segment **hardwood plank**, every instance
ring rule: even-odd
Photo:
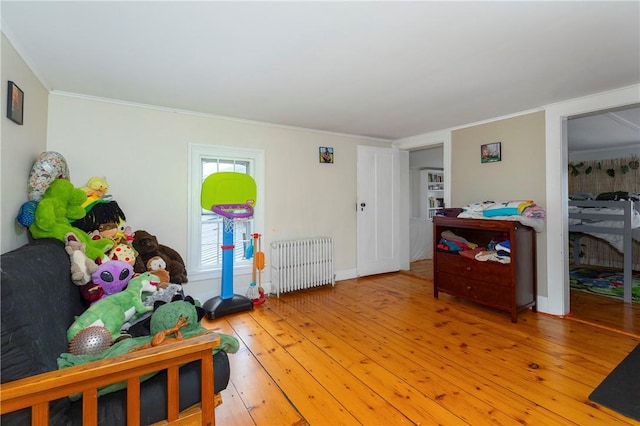
[[[592,413],[585,404],[586,399],[592,388],[574,379],[564,378],[564,386],[559,389],[553,385],[559,376],[563,374],[562,370],[554,370],[547,365],[545,359],[532,361],[519,360],[513,357],[520,353],[525,359],[530,356],[529,351],[523,352],[513,345],[513,352],[506,352],[503,342],[498,342],[500,333],[475,333],[475,338],[463,335],[461,325],[453,316],[449,321],[438,323],[438,335],[442,340],[438,342],[432,338],[428,345],[441,345],[448,355],[449,359],[462,365],[475,365],[474,371],[481,368],[481,363],[489,362],[492,366],[492,371],[486,373],[485,378],[489,378],[513,392],[526,396],[530,400],[542,406],[559,413],[566,413],[579,422],[610,421],[609,416],[601,413]],[[397,308],[389,307],[367,313],[373,324],[386,318],[385,324],[390,330],[395,327],[402,329],[404,333],[418,333],[416,322],[412,323],[402,320],[412,315],[413,301],[406,300]],[[341,302],[352,303],[351,309],[362,309],[368,300],[361,297],[356,305],[355,300]],[[517,329],[518,325],[511,326],[504,322],[500,330]],[[373,285],[369,285],[370,294],[375,295],[376,291]],[[527,368],[532,363],[538,365],[535,369]],[[599,383],[599,379],[594,379],[593,387]],[[416,337],[415,341],[420,344],[420,339]],[[329,309],[336,309],[335,304]],[[581,395],[577,400],[574,395]],[[431,304],[433,300],[424,303]],[[422,308],[421,313],[427,312]],[[476,342],[477,338],[482,338]]]
[[[215,410],[219,424],[303,424],[418,424],[636,424],[631,419],[589,401],[587,396],[640,341],[637,337],[563,318],[525,311],[519,315],[517,324],[512,324],[507,314],[444,295],[434,300],[430,281],[401,273],[396,273],[343,281],[334,286],[283,294],[280,299],[270,298],[252,311],[232,315],[210,323],[220,332],[238,336],[241,346],[240,352],[230,355],[232,376],[229,388],[223,392],[224,403]],[[276,404],[273,394],[278,394],[284,404]],[[233,422],[232,412],[245,421]]]
[[[522,345],[530,346],[523,361],[530,361],[532,355],[550,358],[556,357],[561,354],[570,357],[573,362],[563,367],[566,369],[578,369],[573,374],[583,378],[598,371],[604,374],[612,369],[610,361],[604,366],[594,364],[590,358],[581,358],[575,353],[567,353],[561,344],[554,344],[554,330],[547,332],[539,326],[531,327],[525,320],[521,326],[512,327],[508,324],[502,328],[500,333],[495,333],[495,322],[486,321],[476,314],[466,315],[464,310],[457,310],[454,301],[452,306],[441,309],[435,309],[432,314],[430,309],[425,310],[421,304],[410,309],[419,309],[423,321],[431,320],[438,325],[438,329],[448,329],[458,327],[451,333],[460,338],[464,337],[464,331],[457,331],[461,326],[450,323],[453,318],[472,324],[483,331],[474,330],[474,336],[478,337],[481,332],[485,334],[485,338],[493,341],[493,345],[505,350]],[[605,336],[601,336],[595,329],[593,333],[589,335],[590,339],[597,337],[593,350],[609,350]],[[393,307],[381,309],[383,319],[385,314],[397,317],[403,312],[407,312],[410,308],[405,306],[400,308]],[[610,351],[609,356],[614,359],[618,356],[628,353],[629,345]],[[541,344],[545,344],[545,351],[537,351],[536,347]],[[588,344],[591,340],[580,337],[581,343]],[[450,344],[466,344],[462,341],[455,340]],[[544,333],[542,337],[535,336],[539,332]],[[360,299],[352,303],[361,303]],[[599,348],[605,343],[605,349]],[[567,341],[563,335],[562,342]],[[543,319],[540,325],[546,324]],[[370,290],[376,286],[370,285]],[[422,325],[415,325],[419,329]],[[547,352],[551,351],[551,357]],[[579,365],[581,361],[583,365]]]
[[[460,423],[461,419],[437,405],[436,401],[427,398],[421,393],[397,378],[395,374],[382,367],[369,356],[358,351],[351,345],[335,335],[330,335],[329,339],[323,339],[323,330],[304,320],[297,325],[289,325],[291,317],[287,317],[287,321],[282,321],[288,326],[290,334],[295,334],[298,341],[311,341],[337,364],[330,372],[336,382],[324,384],[329,392],[337,397],[347,397],[349,401],[349,409],[353,411],[353,396],[341,395],[346,387],[351,392],[368,397],[364,404],[366,415],[358,412],[358,419],[366,424],[405,424],[408,416],[414,423],[426,422],[431,424],[439,419],[446,419],[448,423]],[[267,308],[259,313],[261,321],[268,321],[270,316],[277,321],[281,318]],[[388,403],[375,407],[376,403],[380,405],[380,397],[385,401],[392,401],[393,405]],[[352,377],[356,377],[361,383],[353,384]],[[361,390],[363,386],[370,388],[373,392]],[[374,417],[370,419],[371,415],[367,410],[372,410]],[[300,328],[302,332],[296,333],[295,328]],[[289,350],[293,344],[284,346]],[[304,353],[297,356],[305,357]]]
[[[240,338],[240,350],[234,354],[229,354],[230,370],[231,374],[230,381],[233,387],[222,392],[223,396],[223,404],[216,409],[216,416],[220,425],[245,425],[254,424],[258,426],[263,425],[299,425],[306,424],[306,422],[280,389],[273,379],[257,360],[253,354]],[[226,319],[220,319],[213,321],[203,318],[203,325],[218,332],[238,337],[233,329]],[[236,412],[239,404],[243,406],[248,417],[249,421],[243,416],[234,417],[228,414]],[[229,399],[234,406],[226,405]]]
[[[345,407],[343,403],[327,392],[314,376],[281,346],[248,315],[231,317],[229,321],[235,331],[264,367],[271,372],[278,385],[297,409],[304,414],[305,419],[312,424],[316,424],[328,421],[333,424],[353,424],[357,422],[356,418]]]
[[[620,330],[631,335],[640,336],[640,303],[624,303],[620,300],[604,296],[601,296],[581,291],[571,290],[570,295],[570,303],[571,311],[569,318],[573,320],[594,324],[604,328],[615,330]]]
[[[235,383],[242,382],[236,379],[236,380],[230,382],[227,388],[222,392],[223,396],[223,403],[215,408],[216,422],[218,425],[229,426],[247,426],[256,424],[251,416],[249,411],[243,402],[240,396],[240,392],[235,388]]]
[[[378,395],[377,390],[368,387],[361,380],[357,370],[353,364],[346,366],[341,364],[331,357],[326,347],[340,342],[329,342],[321,347],[317,346],[319,337],[313,333],[308,336],[298,331],[298,327],[281,320],[278,315],[267,315],[273,312],[268,308],[255,311],[250,315],[294,358],[330,393],[339,401],[349,401],[349,409],[361,422],[369,424],[375,423],[386,424],[408,424],[407,417]],[[345,347],[346,352],[350,349]]]
[[[408,344],[390,345],[370,338],[371,334],[378,334],[373,330],[361,331],[362,327],[358,324],[348,325],[351,318],[345,317],[343,322],[329,322],[320,327],[314,326],[310,321],[318,312],[311,303],[297,306],[310,317],[308,317],[294,309],[279,308],[286,316],[287,321],[305,323],[304,332],[309,334],[309,338],[315,337],[317,343],[329,353],[335,353],[335,357],[368,385],[399,407],[413,422],[427,424],[444,420],[443,416],[450,416],[444,423],[463,421],[470,424],[485,423],[489,412],[493,421],[497,423],[514,422],[513,418],[508,419],[494,404],[474,398],[462,397],[464,391],[452,381],[448,381],[440,375],[427,371],[423,366],[425,359],[413,351]],[[396,376],[394,388],[389,390],[390,380],[379,381],[379,377]],[[451,417],[452,412],[446,409],[448,405],[458,407],[456,414],[458,418]],[[400,385],[406,389],[404,393],[397,392]]]
[[[455,408],[458,415],[474,424],[486,422],[489,416],[494,422],[506,415],[511,419],[502,419],[507,423],[521,420],[528,415],[528,407],[506,393],[504,389],[491,383],[476,375],[469,374],[468,370],[454,364],[450,358],[444,358],[427,350],[417,350],[411,336],[405,339],[394,339],[395,335],[382,329],[378,331],[374,324],[364,329],[356,323],[352,325],[349,316],[337,311],[339,307],[331,306],[334,315],[329,318],[324,318],[323,325],[326,330],[331,330],[350,344],[364,351],[366,355],[383,359],[384,366],[419,392],[427,393],[432,399],[444,407]],[[316,319],[322,314],[321,310],[317,310],[309,303],[297,307]],[[549,420],[560,421],[559,417],[549,413],[538,412],[538,417],[545,417]],[[339,349],[342,356],[345,352],[332,344],[331,348]],[[411,417],[418,423],[422,423],[421,419]],[[370,335],[377,336],[377,340],[371,340]],[[287,320],[293,315],[287,313]],[[313,331],[318,336],[319,331]]]

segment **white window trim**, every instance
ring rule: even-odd
[[[200,233],[201,208],[200,204],[201,184],[201,161],[206,158],[228,157],[242,159],[252,159],[254,163],[253,177],[256,183],[257,197],[253,218],[255,231],[264,235],[264,214],[265,210],[264,203],[264,149],[252,149],[190,143],[189,148],[188,180],[189,184],[188,203],[188,220],[187,229],[188,233],[187,250],[187,268],[190,279],[195,281],[221,278],[221,269],[207,270],[199,270],[200,238]],[[234,275],[252,274],[252,266],[234,266]]]

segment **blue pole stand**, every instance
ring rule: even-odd
[[[225,300],[233,298],[234,294],[233,289],[233,266],[234,258],[233,260],[234,244],[234,235],[233,226],[226,226],[225,224],[223,234],[223,245],[221,246],[222,252],[222,266],[221,289],[221,299]]]
[[[202,306],[208,319],[218,318],[228,314],[251,310],[255,307],[252,300],[245,296],[234,294],[233,289],[233,273],[234,251],[234,227],[233,223],[226,223],[233,220],[225,217],[223,220],[223,244],[221,245],[222,253],[222,259],[221,296],[207,300]]]

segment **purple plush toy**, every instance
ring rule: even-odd
[[[91,274],[92,283],[101,287],[104,293],[100,298],[101,299],[115,293],[122,291],[127,285],[130,280],[133,276],[133,268],[129,263],[118,260],[109,260],[100,265],[96,271]]]

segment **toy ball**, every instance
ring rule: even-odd
[[[35,220],[35,213],[38,203],[36,200],[31,200],[24,203],[21,207],[17,216],[17,220],[20,225],[24,227],[29,227]]]
[[[107,328],[100,326],[90,326],[80,331],[71,341],[69,345],[69,352],[74,355],[98,355],[111,346],[112,342],[112,336]]]

